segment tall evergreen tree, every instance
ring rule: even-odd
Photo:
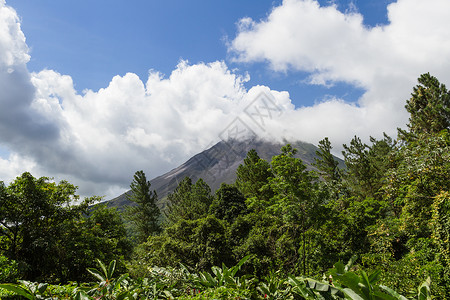
[[[231,223],[240,215],[244,215],[247,211],[247,208],[245,202],[245,197],[239,190],[236,186],[224,183],[222,183],[221,187],[216,191],[214,200],[210,207],[209,213],[215,216],[216,218],[225,220]]]
[[[395,147],[396,142],[384,133],[383,139],[378,140],[370,136],[371,145],[370,146],[362,142],[360,138],[355,136],[351,141],[349,146],[344,144],[344,149],[343,154],[347,170],[345,176],[345,183],[350,190],[361,199],[368,197],[376,198],[381,201],[380,189],[382,188],[387,170],[390,165],[390,156]]]
[[[206,216],[208,212],[210,204],[212,203],[213,197],[211,194],[211,190],[207,183],[200,178],[194,185],[189,177],[185,177],[179,184],[173,193],[169,194],[168,198],[169,202],[168,208],[165,214],[169,222],[173,224],[181,220],[195,220]]]
[[[444,129],[450,129],[450,92],[447,90],[445,85],[440,83],[438,79],[428,73],[421,75],[418,79],[419,84],[415,87],[413,89],[412,97],[407,101],[406,108],[410,115],[408,127],[410,131],[409,133],[399,130],[402,136],[405,138],[424,133],[429,134],[437,133]]]
[[[319,170],[319,174],[323,177],[325,181],[330,182],[335,182],[340,181],[341,177],[341,173],[338,167],[338,162],[331,153],[332,146],[327,136],[320,141],[318,146],[319,150],[316,151],[317,159],[316,157],[313,165]]]
[[[239,165],[236,172],[236,185],[243,195],[248,199],[249,205],[252,210],[261,211],[265,209],[273,196],[273,192],[268,184],[270,179],[273,176],[270,165],[266,160],[260,158],[255,149],[251,149],[244,160],[244,164]]]
[[[127,196],[128,200],[133,202],[137,205],[128,207],[126,211],[127,218],[135,224],[138,235],[139,242],[145,242],[149,236],[150,236],[161,231],[159,223],[160,211],[156,204],[158,198],[157,197],[156,191],[151,191],[151,183],[147,181],[145,173],[141,170],[136,172],[133,180],[130,186],[131,190],[131,195]]]
[[[313,226],[313,220],[316,215],[319,200],[317,196],[317,182],[315,177],[312,172],[308,171],[306,166],[300,159],[293,157],[298,151],[289,144],[281,148],[281,154],[273,157],[271,163],[273,176],[270,180],[270,185],[275,194],[273,198],[273,205],[267,208],[276,215],[281,217],[286,224],[291,224],[300,229],[302,237],[302,244],[300,248],[302,249],[302,270],[303,274],[307,274],[307,257],[306,231]]]

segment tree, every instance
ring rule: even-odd
[[[80,198],[75,194],[77,187],[64,180],[57,184],[46,177],[34,178],[30,173],[25,172],[6,187],[3,182],[0,182],[0,250],[10,259],[16,260],[24,271],[23,278],[34,280],[38,278],[50,278],[54,275],[58,275],[58,268],[53,259],[59,256],[59,251],[68,251],[59,247],[61,240],[65,234],[64,227],[65,222],[81,217],[81,213],[86,213],[86,209],[93,199],[87,199],[79,205],[73,203]]]
[[[421,75],[418,79],[419,84],[415,87],[413,89],[412,97],[407,101],[406,108],[410,115],[408,127],[411,132],[400,131],[405,136],[415,135],[424,133],[429,134],[437,133],[442,130],[450,128],[450,92],[446,89],[445,85],[440,83],[436,78],[427,73]]]
[[[450,283],[450,213],[450,191],[443,191],[435,197],[434,202],[432,208],[433,213],[431,223],[432,232],[432,236],[433,240],[437,247],[437,259],[443,266],[444,271],[444,275],[442,281],[446,282],[447,287]]]
[[[341,172],[338,167],[339,162],[338,162],[331,153],[332,146],[327,136],[324,139],[320,141],[318,146],[319,150],[316,151],[317,158],[313,159],[315,160],[313,165],[319,170],[319,174],[323,177],[325,181],[330,182],[336,182],[340,181],[341,177]]]
[[[231,251],[228,246],[226,234],[226,222],[213,216],[209,215],[205,217],[193,220],[180,219],[175,223],[165,228],[162,234],[157,236],[151,236],[148,241],[139,245],[136,252],[135,265],[139,266],[143,262],[150,266],[177,266],[181,263],[186,266],[200,270],[206,270],[215,265],[231,262]],[[146,270],[140,270],[141,276],[145,274]]]
[[[337,200],[346,193],[342,182],[342,175],[343,171],[338,168],[339,163],[334,157],[331,153],[332,146],[330,142],[327,137],[320,141],[319,140],[318,150],[316,150],[316,158],[314,158],[314,162],[312,165],[316,167],[320,176],[323,180],[320,184],[323,193],[327,194],[325,197],[332,199]]]
[[[448,263],[448,196],[450,177],[449,93],[443,84],[427,73],[418,77],[419,84],[413,90],[412,97],[407,101],[406,108],[410,114],[408,130],[399,130],[399,137],[402,142],[389,157],[388,168],[385,174],[382,190],[383,198],[393,205],[395,213],[377,221],[369,233],[372,242],[371,252],[366,255],[366,263],[376,267],[383,266],[384,274],[388,274],[383,282],[394,286],[398,285],[399,290],[408,291],[426,276],[430,276],[433,293],[438,299],[448,299],[450,294]]]
[[[170,224],[176,223],[180,220],[194,220],[205,217],[208,213],[209,207],[211,205],[213,198],[211,194],[211,190],[207,183],[200,178],[194,185],[189,177],[185,177],[179,184],[173,193],[169,194],[168,199],[169,203],[167,213],[165,213]]]
[[[145,173],[142,170],[135,173],[132,183],[130,184],[131,194],[127,198],[137,205],[128,207],[127,206],[126,214],[128,219],[132,221],[136,227],[139,242],[145,242],[149,236],[150,236],[161,231],[159,223],[160,211],[156,204],[158,199],[155,191],[150,191],[151,183],[147,181]]]
[[[214,200],[210,207],[210,213],[214,215],[216,218],[228,221],[229,223],[233,223],[237,216],[241,215],[246,213],[247,208],[245,202],[245,198],[241,192],[233,185],[222,183],[221,187],[216,191]]]
[[[236,172],[236,185],[239,189],[249,201],[251,208],[258,210],[262,210],[266,207],[269,200],[273,195],[273,194],[268,185],[269,179],[272,175],[270,165],[267,161],[260,158],[255,150],[253,149],[248,152],[243,164],[239,165]]]
[[[271,163],[273,175],[269,183],[274,193],[273,202],[274,204],[268,207],[268,211],[272,212],[283,219],[285,223],[292,224],[300,227],[302,238],[302,263],[303,274],[306,274],[306,231],[313,225],[314,212],[318,206],[318,200],[316,196],[317,186],[315,183],[316,179],[300,159],[294,157],[297,150],[289,144],[281,148],[281,154],[273,157]]]
[[[86,271],[87,268],[92,266],[98,258],[100,261],[113,260],[117,260],[117,268],[122,271],[125,271],[125,265],[122,259],[129,259],[132,249],[132,244],[127,238],[125,226],[120,214],[116,208],[109,208],[104,204],[99,204],[94,206],[85,214],[76,218],[66,220],[61,226],[62,233],[58,239],[57,245],[57,249],[51,259],[53,265],[57,270],[55,281],[66,282],[69,280],[74,281],[85,281],[89,279],[89,275]]]
[[[351,141],[349,146],[344,144],[344,151],[342,152],[345,160],[347,171],[344,175],[345,183],[349,190],[360,199],[371,197],[381,200],[380,190],[384,184],[384,180],[387,170],[391,165],[390,156],[395,148],[395,141],[384,133],[384,138],[380,140],[370,137],[371,144],[370,146],[362,142],[360,138],[355,136]]]

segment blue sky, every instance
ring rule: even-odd
[[[420,74],[429,72],[444,83],[450,84],[450,0],[372,0],[197,1],[145,1],[106,1],[0,0],[0,180],[8,182],[26,170],[35,175],[65,179],[79,186],[81,195],[104,195],[111,198],[127,190],[134,171],[143,169],[149,178],[163,174],[221,139],[224,130],[237,118],[260,137],[272,140],[301,140],[316,144],[324,137],[329,137],[337,155],[355,134],[367,142],[370,136],[379,137],[385,132],[395,138],[397,127],[404,127],[408,119],[404,106]],[[256,107],[260,95],[265,95],[280,113],[260,126],[247,112]]]
[[[243,17],[250,17],[255,20],[264,19],[274,6],[280,5],[282,1],[210,1],[202,0],[186,1],[182,0],[158,1],[133,1],[131,5],[128,1],[53,1],[9,0],[8,4],[15,8],[22,19],[22,29],[26,36],[28,45],[31,49],[31,59],[27,66],[32,71],[39,71],[45,68],[56,70],[61,73],[72,75],[76,89],[80,92],[86,88],[96,90],[107,86],[113,76],[133,72],[145,81],[150,68],[169,75],[181,58],[193,63],[225,60],[231,69],[237,68],[239,73],[249,72],[251,80],[245,85],[249,87],[260,84],[267,85],[277,90],[288,90],[295,106],[310,105],[327,95],[335,95],[350,101],[356,101],[364,91],[346,83],[337,83],[332,87],[311,86],[303,82],[308,73],[302,72],[273,73],[265,63],[242,64],[231,62],[226,43],[236,36],[236,22]],[[387,4],[394,1],[346,1],[334,1],[338,9],[343,12],[355,9],[364,16],[364,25],[371,26],[387,23]],[[331,1],[321,0],[321,5],[329,5]]]

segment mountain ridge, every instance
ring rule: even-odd
[[[163,210],[166,205],[165,197],[177,187],[179,182],[188,175],[194,183],[201,178],[210,186],[213,192],[219,188],[222,183],[232,183],[236,178],[236,171],[238,166],[243,163],[244,158],[251,149],[255,149],[260,157],[270,162],[272,157],[281,153],[281,147],[287,144],[291,144],[298,151],[295,157],[302,159],[309,169],[315,169],[312,165],[318,149],[315,145],[301,141],[289,142],[285,141],[282,143],[258,139],[253,139],[241,141],[237,140],[220,141],[211,147],[193,156],[184,163],[166,173],[156,177],[150,180],[152,190],[156,191],[158,195],[158,206]],[[125,193],[105,202],[108,206],[121,208],[126,205],[132,205],[132,202],[127,199],[127,195],[132,191],[127,191]],[[344,162],[340,159],[335,157],[341,164]]]

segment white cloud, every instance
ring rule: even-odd
[[[167,79],[157,72],[150,72],[148,79],[145,83],[135,74],[130,73],[112,78],[108,86],[98,91],[86,90],[82,95],[76,92],[72,78],[52,70],[46,70],[30,74],[26,69],[27,58],[0,61],[0,109],[0,139],[12,153],[8,158],[2,158],[0,164],[2,168],[1,179],[8,181],[25,170],[32,171],[35,176],[54,176],[57,180],[66,179],[80,187],[80,193],[87,195],[95,194],[113,196],[127,188],[136,170],[144,169],[149,177],[155,177],[182,163],[191,156],[218,139],[218,132],[233,119],[246,92],[242,85],[247,78],[232,73],[223,62],[203,63],[192,65],[182,60]],[[14,57],[28,57],[28,51],[16,12],[0,2],[2,22],[10,29],[0,33],[0,54],[14,53]]]
[[[218,138],[218,133],[226,123],[231,121],[239,107],[239,103],[246,92],[242,84],[246,79],[230,72],[224,62],[190,65],[183,60],[166,79],[156,72],[150,72],[146,84],[136,75],[131,73],[113,78],[108,86],[98,91],[87,90],[81,95],[77,93],[71,77],[52,70],[29,74],[25,66],[29,59],[28,50],[16,12],[2,1],[0,7],[0,140],[13,153],[7,158],[0,158],[1,180],[9,181],[27,169],[37,176],[53,176],[57,179],[67,179],[80,187],[80,192],[85,195],[96,194],[112,196],[111,193],[127,189],[135,170],[144,169],[149,177],[157,176],[180,164]]]
[[[78,95],[75,91],[70,77],[47,70],[32,75],[32,81],[38,93],[33,104],[37,110],[60,127],[60,137],[52,143],[58,149],[58,153],[53,153],[52,161],[47,164],[51,171],[63,174],[70,174],[93,182],[122,185],[131,180],[134,171],[144,168],[148,170],[148,177],[157,176],[182,162],[218,138],[217,134],[223,124],[231,121],[245,92],[242,85],[243,78],[231,73],[223,62],[190,65],[183,60],[167,79],[152,71],[145,85],[135,74],[129,73],[124,76],[115,76],[107,87],[96,92],[89,90],[83,95]]]
[[[155,177],[176,166],[218,140],[222,131],[237,117],[259,135],[270,138],[299,139],[315,143],[327,135],[336,147],[349,141],[354,134],[364,137],[379,135],[384,131],[394,135],[397,126],[403,126],[407,120],[403,107],[418,74],[429,71],[443,81],[449,81],[450,48],[446,12],[450,10],[448,1],[427,1],[425,6],[419,1],[399,1],[389,6],[389,25],[372,28],[363,27],[362,18],[354,9],[345,14],[338,11],[335,6],[322,7],[314,0],[288,0],[273,10],[266,20],[259,22],[246,18],[239,23],[239,32],[230,49],[239,61],[267,61],[277,71],[309,71],[312,84],[327,84],[342,81],[364,88],[366,92],[356,105],[347,103],[341,99],[330,98],[310,107],[295,108],[287,91],[274,91],[264,86],[255,86],[247,91],[242,85],[249,79],[230,71],[224,62],[190,64],[182,60],[167,77],[151,70],[145,82],[132,73],[114,77],[107,87],[97,91],[87,90],[80,94],[76,92],[72,78],[52,70],[29,74],[25,67],[30,57],[16,12],[0,0],[0,139],[12,153],[8,159],[0,159],[0,178],[10,180],[12,174],[28,170],[36,176],[53,176],[57,179],[65,179],[79,186],[81,194],[114,196],[127,189],[135,170],[144,169],[148,177]],[[262,92],[269,95],[271,103],[277,106],[273,119],[267,119],[262,128],[245,111]]]
[[[285,0],[281,6],[275,8],[266,20],[256,23],[246,18],[240,21],[253,26],[238,26],[239,32],[231,44],[230,51],[237,53],[237,61],[268,61],[274,70],[286,70],[291,69],[311,72],[313,83],[324,83],[328,81],[344,81],[370,88],[380,76],[415,76],[425,68],[430,71],[444,70],[450,63],[447,58],[450,50],[450,34],[447,29],[450,22],[448,15],[450,8],[450,2],[443,0],[422,1],[418,0],[401,0],[388,6],[388,16],[390,24],[369,28],[363,25],[363,16],[356,12],[341,13],[335,6],[320,6],[316,0]]]
[[[29,61],[30,57],[28,54],[28,49],[25,41],[25,37],[20,28],[19,20],[15,10],[10,7],[5,6],[5,0],[0,0],[0,53],[2,54],[0,57],[0,67],[5,68],[8,73],[11,73],[16,65],[21,65],[25,64]]]
[[[294,115],[303,120],[297,123],[310,130],[298,135],[310,141],[319,136],[328,135],[339,144],[344,142],[349,133],[364,136],[384,131],[395,135],[395,127],[403,126],[407,120],[407,114],[403,107],[419,75],[428,71],[443,82],[450,82],[450,0],[400,0],[388,6],[388,14],[389,24],[370,28],[363,25],[363,16],[358,13],[356,9],[350,9],[345,13],[338,11],[336,5],[320,6],[316,0],[284,0],[281,6],[274,8],[267,19],[257,22],[245,17],[238,25],[238,34],[230,44],[229,51],[235,55],[235,60],[241,62],[268,62],[273,70],[287,72],[308,71],[310,84],[328,85],[338,82],[344,82],[366,89],[365,94],[359,99],[357,107],[341,101],[332,100],[310,107],[298,109]]]
[[[19,175],[26,171],[36,173],[36,164],[33,160],[27,159],[16,154],[12,154],[6,159],[0,158],[0,181],[9,182],[13,180]],[[35,175],[39,177],[39,174]]]

